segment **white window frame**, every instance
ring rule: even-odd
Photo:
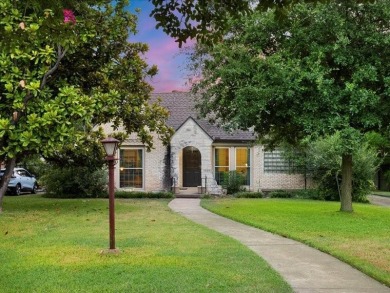
[[[251,161],[252,157],[251,152],[251,148],[245,147],[235,147],[235,169],[237,172],[237,168],[240,167],[240,168],[245,167],[247,168],[247,171],[249,175],[248,180],[250,182],[245,182],[250,184],[244,184],[249,187],[251,184]],[[248,151],[249,156],[248,161],[246,165],[247,166],[241,166],[237,165],[237,150],[239,150],[240,149],[244,149]]]
[[[217,173],[216,169],[219,167],[227,168],[227,172],[231,171],[230,170],[230,166],[231,164],[230,159],[231,161],[230,147],[226,147],[220,146],[222,147],[215,147],[214,150],[214,177],[217,182],[217,184],[221,183],[217,181],[220,181],[218,180],[217,179]],[[228,153],[228,164],[227,166],[217,165],[216,158],[216,154],[218,149],[226,149]]]
[[[127,189],[136,189],[140,190],[144,189],[145,183],[145,152],[144,147],[140,147],[124,147],[120,148],[119,152],[121,157],[121,151],[132,150],[141,150],[142,158],[142,167],[126,168],[121,166],[121,158],[120,156],[119,164],[119,184],[120,188]],[[141,187],[129,186],[122,186],[121,178],[121,174],[120,173],[124,170],[142,170],[142,185]]]

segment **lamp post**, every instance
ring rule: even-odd
[[[106,159],[108,163],[109,175],[109,182],[108,186],[109,194],[109,245],[109,251],[114,252],[116,251],[115,244],[115,210],[114,212],[115,207],[114,203],[115,199],[114,191],[115,187],[114,180],[114,169],[115,169],[114,165],[116,160],[115,156],[119,141],[117,139],[110,137],[102,140],[101,143],[102,143],[106,153]]]

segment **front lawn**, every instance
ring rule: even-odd
[[[167,206],[168,200],[150,200],[120,199],[116,201],[116,241],[121,253],[115,256],[99,253],[108,247],[108,203],[106,199],[47,199],[37,195],[33,196],[27,195],[16,197],[5,197],[4,202],[4,212],[0,216],[0,292],[7,292],[292,292],[291,288],[263,261],[254,253],[236,241],[193,223],[173,212]]]
[[[387,285],[390,286],[390,208],[374,206],[366,204],[354,204],[354,213],[338,212],[340,204],[336,202],[331,202],[296,200],[268,199],[220,199],[216,200],[208,199],[202,201],[202,206],[220,215],[290,238],[303,242],[337,257]]]

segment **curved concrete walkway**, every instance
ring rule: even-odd
[[[169,203],[169,207],[189,219],[238,240],[256,253],[268,262],[274,269],[280,273],[287,282],[291,285],[295,292],[313,293],[318,292],[328,293],[333,292],[364,293],[390,293],[390,289],[357,270],[333,257],[295,241],[236,222],[212,213],[200,207],[200,199],[175,199]]]

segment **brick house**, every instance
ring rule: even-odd
[[[301,174],[290,174],[289,169],[289,164],[283,159],[278,151],[270,152],[264,151],[263,147],[255,143],[254,132],[237,131],[229,133],[203,119],[199,119],[194,107],[194,102],[189,93],[177,92],[153,94],[152,99],[161,98],[161,104],[169,110],[170,116],[167,122],[175,131],[168,146],[164,146],[157,138],[154,143],[155,148],[151,152],[147,152],[145,148],[135,136],[130,136],[122,145],[118,153],[119,160],[115,173],[116,188],[127,190],[155,191],[164,190],[173,190],[177,193],[195,193],[201,191],[216,194],[222,194],[221,182],[223,173],[234,170],[245,176],[246,189],[251,191],[285,189],[304,189],[307,183],[305,176]],[[112,132],[110,126],[106,124],[105,129],[106,133]]]

